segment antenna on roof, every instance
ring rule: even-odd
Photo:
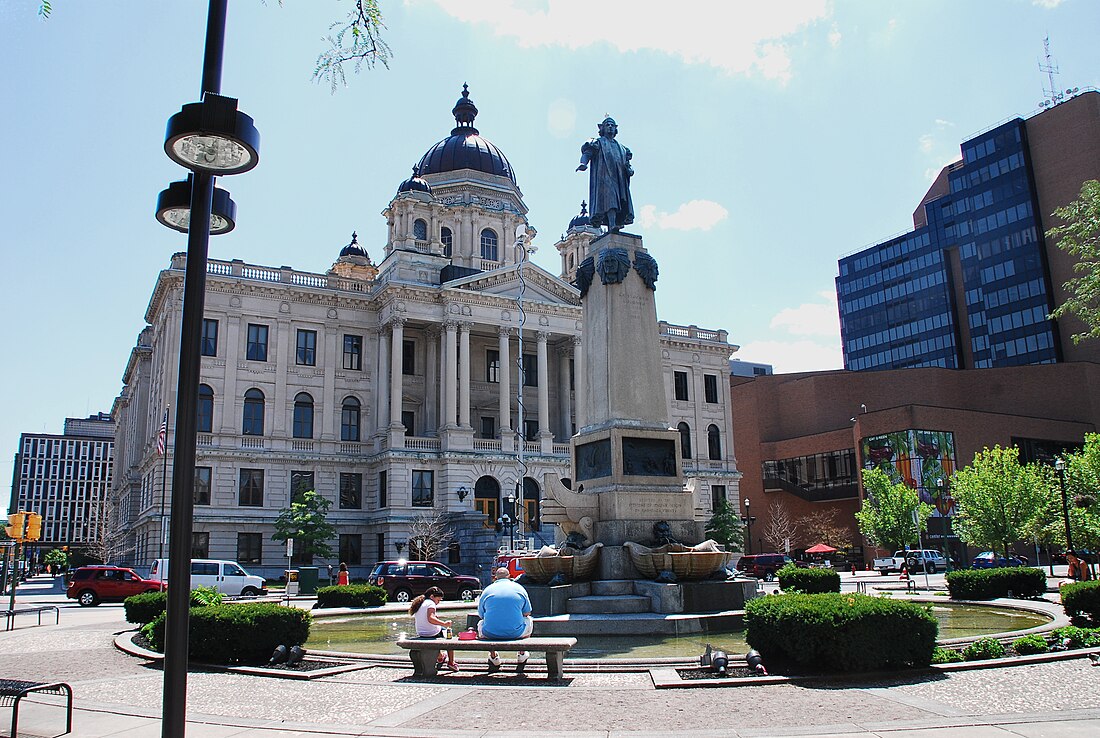
[[[1048,75],[1050,85],[1049,89],[1044,87],[1045,99],[1040,102],[1039,106],[1045,109],[1058,104],[1067,98],[1072,98],[1079,90],[1079,86],[1064,91],[1058,90],[1055,85],[1054,75],[1059,73],[1058,66],[1054,61],[1050,52],[1050,40],[1048,35],[1044,40],[1044,53],[1045,63],[1039,62],[1039,69]]]

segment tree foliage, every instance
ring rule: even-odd
[[[305,490],[292,501],[289,507],[281,510],[274,524],[275,532],[272,536],[272,540],[284,542],[289,538],[294,538],[295,559],[310,564],[314,555],[329,559],[334,555],[329,541],[336,536],[336,528],[327,521],[327,514],[332,502],[313,490]]]
[[[1076,257],[1077,261],[1073,267],[1077,275],[1063,284],[1069,294],[1066,300],[1053,311],[1050,317],[1059,318],[1072,314],[1084,322],[1085,330],[1072,336],[1074,343],[1087,339],[1100,338],[1100,181],[1090,180],[1083,184],[1079,199],[1054,211],[1054,215],[1064,223],[1048,231],[1046,236],[1056,242],[1059,248]]]
[[[998,445],[992,449],[986,448],[976,454],[972,464],[955,472],[951,479],[951,489],[959,511],[953,521],[954,529],[961,539],[1008,555],[1009,543],[1024,539],[1034,539],[1050,519],[1053,478],[1051,469],[1037,464],[1020,465],[1017,447],[1002,448]]]
[[[743,551],[744,527],[737,510],[732,507],[726,500],[720,500],[705,528],[705,533],[717,542],[725,545],[728,551]]]
[[[918,492],[905,484],[893,482],[886,472],[878,468],[863,470],[862,475],[865,498],[861,508],[855,515],[861,533],[877,546],[892,551],[919,544],[919,532],[925,530],[927,522],[933,511],[932,506],[920,501]]]
[[[1086,434],[1084,447],[1079,451],[1063,456],[1066,463],[1064,475],[1067,494],[1067,504],[1074,547],[1097,551],[1100,547],[1100,434]],[[1061,497],[1060,493],[1052,496],[1054,512],[1047,516],[1052,522],[1047,525],[1047,540],[1065,546],[1064,523],[1061,514]]]

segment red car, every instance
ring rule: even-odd
[[[161,591],[162,585],[158,581],[144,579],[131,569],[121,567],[104,565],[80,567],[74,572],[67,590],[67,598],[76,600],[82,606],[96,606],[102,601],[122,601],[132,595],[148,592]]]
[[[414,597],[422,594],[431,586],[439,587],[444,593],[446,599],[472,600],[481,587],[478,578],[457,574],[441,563],[426,561],[398,561],[378,562],[368,577],[367,583],[385,588],[389,601],[408,602]]]

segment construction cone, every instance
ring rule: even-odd
[[[899,580],[908,580],[908,574],[907,567],[903,565],[900,573]]]

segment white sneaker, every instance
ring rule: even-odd
[[[523,674],[528,660],[528,656],[527,652],[519,652],[517,657],[516,674]]]

